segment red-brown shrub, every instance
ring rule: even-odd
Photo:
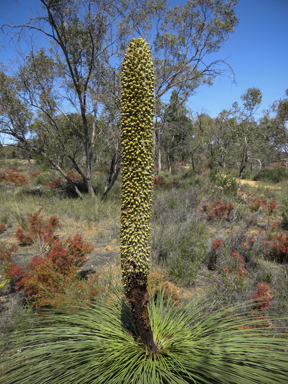
[[[15,236],[19,242],[23,245],[27,245],[33,243],[33,239],[32,238],[29,234],[25,234],[23,230],[23,229],[18,227],[17,231],[15,232]]]
[[[68,247],[68,252],[72,255],[76,256],[78,261],[76,262],[82,264],[82,258],[85,254],[89,254],[94,248],[91,244],[87,243],[84,242],[80,234],[75,234],[73,239],[69,236],[65,241],[65,245],[69,246]]]
[[[60,178],[58,178],[54,179],[51,183],[44,183],[44,186],[49,187],[53,189],[57,188],[60,184]]]
[[[271,238],[270,236],[271,241],[267,240],[263,242],[264,247],[267,254],[269,258],[273,260],[277,260],[279,262],[287,262],[288,260],[288,232],[284,232],[279,235],[273,238],[273,236],[271,232],[270,234]]]
[[[83,265],[86,260],[85,255],[94,248],[89,244],[82,241],[81,236],[77,234],[73,238],[69,238],[63,243],[58,239],[55,240],[52,247],[47,256],[38,255],[33,257],[26,269],[12,263],[10,263],[7,272],[8,276],[12,278],[17,274],[18,280],[16,281],[17,289],[25,288],[25,290],[32,300],[32,306],[40,307],[49,305],[56,306],[66,305],[68,298],[66,297],[70,287],[75,283],[78,290],[81,289],[85,291],[87,296],[81,298],[88,301],[98,293],[100,288],[93,285],[93,280],[89,280],[89,283],[83,282],[77,282],[77,271],[78,267]]]
[[[165,177],[158,175],[160,176],[155,176],[154,179],[154,187],[159,187],[166,188],[167,186],[167,184],[164,178]]]
[[[179,183],[174,178],[170,183],[166,182],[163,176],[159,175],[154,177],[154,187],[158,188],[160,187],[165,189],[169,187],[174,187],[178,188],[179,187]]]
[[[201,207],[199,213],[199,215],[203,216],[205,212],[206,213],[209,219],[222,218],[228,218],[231,212],[234,208],[233,204],[229,202],[224,203],[219,199],[211,203],[210,203],[208,199],[205,199],[200,203]]]
[[[275,209],[279,209],[278,208],[276,200],[273,200],[269,202],[265,199],[261,199],[253,198],[253,202],[252,203],[249,207],[250,210],[255,212],[262,208],[267,212],[268,218],[268,226],[269,224],[269,220],[273,213]]]
[[[6,229],[6,224],[4,223],[0,223],[0,234],[4,232]]]
[[[175,286],[171,283],[168,280],[168,274],[166,274],[163,270],[157,269],[156,270],[151,272],[148,276],[148,292],[150,299],[153,298],[153,292],[154,294],[154,298],[160,293],[160,289],[161,287],[165,289],[164,300],[165,298],[166,301],[171,294],[171,303],[176,305],[177,307],[180,303],[180,292],[179,288]]]
[[[219,239],[212,240],[212,249],[215,251],[220,248],[221,248],[224,243],[224,242],[221,238]]]
[[[8,248],[3,244],[0,244],[0,260],[4,263],[8,263],[12,261],[12,253],[16,251],[19,248],[15,245],[13,245]]]
[[[0,245],[0,260],[3,262],[6,276],[11,279],[16,276],[18,277],[16,282],[17,290],[24,288],[26,292],[30,297],[31,305],[40,308],[44,306],[50,305],[59,307],[77,302],[89,302],[97,296],[101,289],[97,283],[98,279],[98,275],[91,278],[86,282],[77,281],[77,269],[82,266],[86,259],[86,254],[90,253],[93,249],[92,245],[83,241],[82,237],[78,233],[73,237],[69,237],[62,243],[59,239],[54,236],[54,230],[60,226],[59,219],[53,216],[46,220],[40,214],[42,207],[35,213],[30,215],[27,220],[23,222],[16,232],[17,239],[23,243],[32,242],[37,239],[52,246],[45,256],[43,251],[40,255],[35,255],[25,269],[12,261],[12,254],[18,247],[14,245],[9,248]],[[72,285],[74,287],[72,293],[70,293]]]
[[[273,291],[271,291],[269,285],[265,282],[263,283],[258,283],[258,289],[254,295],[254,304],[253,309],[259,309],[263,311],[269,310],[270,306],[270,302],[272,299],[272,295]]]
[[[17,285],[16,290],[18,290],[24,288],[24,284],[23,280],[27,275],[27,271],[21,266],[17,265],[12,262],[10,262],[5,265],[4,263],[5,268],[5,272],[4,272],[7,277],[11,279],[17,276],[18,278],[16,282]]]
[[[18,169],[15,167],[10,167],[12,168],[7,168],[1,169],[0,176],[0,181],[3,181],[7,183],[13,183],[19,186],[21,186],[27,184],[29,180],[28,176],[24,175],[21,173],[17,173]]]
[[[29,214],[28,220],[25,220],[17,230],[15,234],[18,241],[23,245],[31,244],[37,240],[49,244],[52,242],[55,236],[54,234],[55,230],[61,226],[59,220],[56,216],[52,216],[46,221],[43,216],[39,216],[41,211],[43,207],[41,206],[39,210],[33,214]]]
[[[36,177],[41,174],[41,172],[40,171],[36,171],[32,173],[29,175],[33,178],[37,178]]]
[[[71,179],[69,180],[75,181],[81,179],[81,177],[79,173],[74,169],[72,171],[67,174],[67,176]]]

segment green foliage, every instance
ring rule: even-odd
[[[148,304],[149,316],[159,351],[154,355],[147,355],[146,348],[137,338],[132,315],[123,295],[116,292],[106,295],[105,299],[87,308],[80,306],[59,311],[45,310],[34,325],[11,335],[8,345],[0,341],[0,346],[6,349],[6,356],[0,363],[0,383],[10,384],[18,382],[24,384],[34,382],[54,384],[58,383],[93,384],[142,384],[147,383],[160,384],[212,384],[242,384],[243,380],[248,384],[259,383],[270,384],[271,382],[286,383],[288,374],[288,338],[282,338],[276,323],[277,317],[270,314],[268,319],[262,312],[253,311],[254,315],[250,317],[253,303],[247,303],[244,312],[237,306],[213,312],[207,312],[207,306],[201,300],[176,307],[168,299],[167,306],[164,291]]]
[[[284,196],[282,199],[281,204],[281,208],[282,224],[284,228],[287,228],[288,226],[288,196]]]
[[[37,166],[37,169],[43,173],[48,171],[51,169],[51,165],[49,161],[44,157],[37,153],[32,153],[32,154],[31,158],[34,159]]]
[[[211,172],[210,177],[211,177],[211,181],[217,186],[222,188],[225,191],[223,192],[235,191],[237,188],[237,182],[235,178],[231,176],[221,173],[215,172]]]
[[[33,184],[36,185],[40,185],[38,184],[44,185],[52,182],[53,178],[54,178],[52,173],[50,169],[50,171],[45,170],[47,171],[40,171],[40,174],[33,178]],[[40,167],[38,166],[39,169],[44,168],[40,166]]]
[[[152,242],[153,261],[160,265],[165,266],[171,276],[176,283],[187,287],[194,285],[199,268],[205,257],[207,237],[205,232],[206,222],[200,221],[195,212],[191,200],[196,197],[195,184],[187,192],[179,190],[173,197],[167,192],[156,197],[154,204],[154,220]]]
[[[278,183],[288,178],[288,174],[285,171],[285,167],[281,166],[276,166],[275,168],[271,169],[264,169],[254,176],[253,180],[257,181],[260,180],[274,183]]]
[[[5,288],[6,284],[8,284],[10,282],[10,278],[6,278],[4,275],[3,278],[1,274],[0,277],[0,291]]]

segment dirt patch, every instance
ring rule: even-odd
[[[5,159],[5,164],[6,162],[9,163],[17,163],[23,165],[29,165],[28,160],[24,159]],[[35,160],[34,159],[30,159],[30,163],[33,164],[35,164]]]
[[[241,184],[245,185],[249,185],[249,186],[257,188],[258,187],[262,187],[277,190],[281,191],[281,187],[276,186],[272,185],[262,185],[260,181],[244,180],[246,179],[242,180],[241,179]]]

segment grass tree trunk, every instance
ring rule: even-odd
[[[121,99],[121,172],[122,180],[121,203],[121,226],[120,233],[122,278],[127,298],[131,305],[136,326],[141,339],[151,353],[158,352],[154,341],[147,309],[148,298],[147,287],[147,279],[150,267],[151,237],[152,198],[153,188],[153,121],[154,99],[154,74],[152,56],[147,42],[141,38],[132,40],[128,47],[122,64],[121,83],[122,88]]]

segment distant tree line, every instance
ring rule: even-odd
[[[86,0],[38,0],[41,7],[37,15],[21,25],[8,24],[2,25],[3,44],[12,38],[15,45],[19,43],[17,61],[12,65],[2,62],[0,70],[0,133],[13,139],[16,147],[10,154],[14,156],[21,150],[24,156],[41,158],[62,175],[81,198],[82,194],[75,181],[68,176],[72,168],[77,171],[87,192],[93,196],[98,186],[92,186],[91,177],[93,171],[106,170],[107,180],[103,196],[107,195],[120,172],[120,106],[121,86],[120,81],[121,65],[128,42],[134,37],[144,37],[151,48],[155,71],[155,161],[160,171],[164,164],[171,170],[177,160],[186,160],[195,171],[200,166],[238,169],[240,180],[247,167],[262,168],[264,164],[287,156],[287,132],[288,96],[278,100],[260,116],[256,114],[261,104],[262,94],[258,88],[249,88],[242,97],[242,104],[234,103],[229,110],[223,110],[215,119],[204,113],[195,115],[185,106],[198,87],[206,83],[212,85],[215,78],[233,70],[223,60],[209,61],[209,54],[218,52],[238,24],[235,10],[238,0],[188,0],[184,5],[171,7],[166,0],[116,1]],[[39,50],[33,42],[38,36],[46,43]],[[162,97],[171,94],[170,102],[165,104]],[[0,155],[7,152],[9,148],[1,148]],[[24,40],[27,44],[24,52]]]
[[[17,62],[13,65],[2,63],[0,73],[0,132],[13,138],[21,148],[38,154],[47,161],[74,187],[77,194],[82,195],[76,184],[68,177],[67,167],[74,167],[79,174],[88,192],[93,196],[95,192],[91,182],[92,169],[108,162],[110,166],[105,191],[106,195],[119,173],[120,161],[120,72],[125,50],[132,37],[143,37],[149,44],[153,57],[155,72],[155,100],[160,102],[162,97],[173,90],[184,99],[189,98],[202,83],[212,84],[215,78],[227,72],[231,73],[231,67],[221,59],[209,61],[209,54],[218,52],[238,24],[235,10],[238,0],[188,0],[184,5],[171,7],[166,0],[117,1],[87,0],[39,0],[40,9],[29,21],[20,25],[8,24],[2,25],[3,45],[12,39],[16,47],[19,41]],[[169,131],[174,141],[181,140],[172,133],[173,122],[169,121]],[[38,36],[45,45],[39,49],[34,43]],[[173,161],[175,150],[169,152],[169,161]],[[162,143],[169,149],[168,136]],[[167,111],[167,122],[171,112]]]
[[[161,171],[164,161],[170,170],[174,162],[181,160],[190,164],[194,171],[201,167],[216,168],[224,170],[228,167],[238,170],[240,180],[246,169],[260,171],[265,165],[278,161],[284,162],[287,172],[288,147],[288,89],[285,93],[285,97],[276,101],[267,110],[257,113],[261,104],[262,94],[259,88],[249,88],[241,97],[242,103],[241,107],[236,101],[229,110],[222,110],[215,119],[204,113],[194,114],[185,108],[185,101],[179,97],[176,91],[172,92],[170,103],[166,106],[162,104],[158,109],[156,136],[157,150],[156,156],[157,168]]]

